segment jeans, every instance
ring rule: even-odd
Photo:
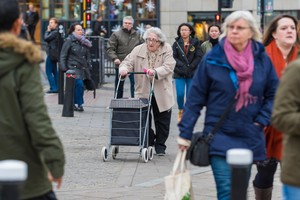
[[[120,81],[118,89],[118,91],[116,91],[117,89],[119,78],[119,69],[117,68],[115,68],[115,92],[117,93],[117,97],[115,98],[123,98],[124,84],[125,80],[121,81]],[[129,75],[130,83],[130,91],[132,99],[134,96],[134,89],[135,91],[134,87],[135,83],[134,79],[134,75]]]
[[[177,98],[178,109],[183,109],[184,104],[185,92],[186,90],[186,96],[187,98],[188,94],[192,81],[192,78],[176,78],[175,81],[176,90]]]
[[[57,91],[58,89],[58,78],[57,78],[58,76],[57,63],[52,61],[49,56],[47,56],[46,61],[46,73],[50,87],[50,91]]]
[[[74,96],[74,104],[78,104],[76,105],[81,106],[84,102],[83,98],[84,92],[84,87],[83,80],[81,79],[75,79],[75,83]]]
[[[299,200],[300,194],[300,187],[291,186],[286,184],[283,184],[282,188],[283,200]]]

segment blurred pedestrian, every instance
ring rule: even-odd
[[[275,128],[283,133],[283,152],[281,164],[281,180],[283,184],[283,200],[294,200],[299,199],[300,195],[300,175],[298,171],[300,167],[300,156],[299,152],[300,142],[299,132],[300,126],[299,122],[300,110],[300,92],[299,88],[300,82],[299,75],[300,77],[300,58],[289,64],[282,75],[281,79],[276,95],[275,99],[273,112],[272,117],[272,123]]]
[[[203,133],[206,135],[211,132],[228,105],[235,99],[235,103],[228,114],[221,126],[215,134],[210,144],[209,154],[210,156],[210,162],[217,188],[217,195],[219,200],[230,199],[231,181],[231,169],[226,160],[226,151],[233,148],[244,148],[252,151],[254,162],[265,160],[266,156],[263,129],[270,121],[272,107],[278,80],[276,73],[270,59],[264,51],[264,46],[260,43],[261,35],[255,19],[249,11],[235,11],[226,17],[221,34],[219,43],[204,56],[193,79],[190,91],[185,105],[182,119],[179,124],[180,133],[178,138],[179,148],[183,150],[188,148],[197,120],[203,107],[206,107],[205,119]]]
[[[24,18],[22,13],[20,13],[21,18],[22,22],[21,29],[19,36],[21,38],[25,40],[29,40],[27,41],[31,40],[30,37],[29,33],[27,29],[27,27],[24,21]]]
[[[83,97],[84,93],[84,86],[83,79],[91,79],[90,77],[91,61],[89,49],[93,44],[84,36],[82,27],[80,23],[73,23],[70,27],[68,33],[68,37],[63,44],[60,56],[60,66],[62,71],[66,71],[69,69],[74,70],[76,74],[75,84],[74,97],[74,111],[80,111],[80,112],[84,111],[83,107],[84,101]]]
[[[47,43],[47,48],[46,69],[46,73],[49,83],[50,87],[49,91],[46,92],[48,93],[57,93],[58,91],[58,76],[57,63],[59,59],[59,39],[58,24],[58,20],[55,18],[50,18],[48,26],[44,36],[44,39]]]
[[[265,32],[263,39],[263,43],[266,47],[266,51],[270,58],[275,68],[278,77],[280,78],[282,74],[288,63],[289,63],[297,58],[298,51],[299,49],[297,45],[297,20],[292,16],[284,14],[276,17],[271,21],[268,27]],[[274,176],[275,175],[278,163],[281,159],[282,155],[282,133],[274,128],[273,126],[267,126],[265,129],[265,134],[267,154],[267,160],[257,165],[257,170],[258,172],[253,182],[254,187],[256,196],[256,199],[271,200],[272,198],[272,192]]]
[[[172,76],[175,65],[175,61],[173,57],[171,46],[166,41],[166,37],[159,28],[153,27],[146,31],[143,38],[146,42],[134,48],[130,54],[123,61],[120,66],[120,76],[126,76],[130,72],[147,72],[147,76],[138,74],[135,75],[136,84],[135,85],[135,98],[148,98],[150,95],[151,80],[152,81],[154,77],[154,95],[152,96],[151,105],[155,126],[156,135],[151,127],[152,118],[150,113],[149,126],[149,146],[154,146],[157,155],[161,156],[165,156],[166,145],[165,143],[169,135],[171,118],[171,109],[174,104],[174,100],[172,84]]]
[[[17,0],[1,0],[0,3],[0,67],[0,102],[4,105],[0,107],[0,123],[1,137],[0,160],[4,160],[11,159],[24,161],[28,166],[28,176],[21,189],[21,199],[35,199],[39,200],[46,199],[56,199],[55,195],[52,189],[52,182],[57,182],[57,188],[60,188],[64,171],[65,158],[62,144],[55,132],[52,126],[50,118],[47,112],[47,107],[44,101],[44,95],[42,85],[40,78],[39,65],[42,59],[42,55],[40,49],[30,42],[18,38],[22,23],[22,19],[19,12],[19,5]]]
[[[173,56],[176,61],[176,65],[174,71],[173,77],[175,81],[177,100],[178,110],[179,108],[178,117],[178,122],[180,121],[182,116],[185,97],[189,95],[188,94],[193,77],[199,63],[202,57],[202,53],[200,47],[200,41],[196,38],[194,38],[195,34],[195,30],[189,23],[183,23],[178,26],[177,32],[177,37],[176,37],[172,47],[173,49]]]
[[[28,9],[27,13],[26,11],[25,23],[27,26],[28,32],[29,30],[30,37],[33,42],[35,42],[35,37],[34,37],[36,26],[39,20],[39,15],[35,8],[33,4],[29,4]]]
[[[107,33],[107,31],[105,27],[103,26],[102,21],[102,17],[100,14],[97,18],[97,19],[94,26],[93,33],[92,35],[94,36],[98,36],[105,37]]]
[[[108,41],[107,48],[107,52],[108,56],[112,59],[115,65],[115,91],[117,94],[116,98],[122,98],[123,96],[124,84],[125,80],[120,82],[119,87],[117,92],[117,87],[119,80],[119,65],[132,50],[134,47],[142,43],[142,41],[138,32],[133,29],[134,19],[130,16],[126,16],[123,18],[123,22],[122,29],[113,33],[110,37]],[[131,75],[129,76],[130,82],[130,91],[131,97],[134,97],[134,77],[135,76]]]
[[[219,40],[219,37],[221,33],[221,29],[219,25],[215,24],[213,24],[208,27],[208,29],[209,39],[204,42],[201,44],[201,48],[204,55],[206,53],[210,50],[217,44],[218,44]]]

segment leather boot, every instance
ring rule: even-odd
[[[273,187],[266,188],[264,189],[256,188],[258,187],[252,186],[254,187],[255,195],[255,199],[258,200],[271,200],[272,198],[272,191]]]
[[[183,109],[179,109],[178,116],[178,124],[180,122],[182,117],[183,111]]]

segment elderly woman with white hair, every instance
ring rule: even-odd
[[[253,161],[263,161],[266,157],[265,142],[264,137],[263,128],[270,123],[271,112],[276,89],[278,84],[278,79],[271,61],[265,52],[264,47],[260,42],[261,38],[261,34],[253,15],[247,11],[235,11],[226,18],[222,28],[224,33],[220,36],[220,42],[209,52],[205,56],[202,60],[194,77],[184,109],[182,119],[178,126],[180,131],[178,141],[180,150],[188,149],[195,124],[200,115],[200,112],[205,105],[206,109],[203,133],[207,134],[211,132],[223,113],[233,100],[235,101],[222,124],[215,134],[210,144],[209,154],[210,156],[210,162],[216,184],[218,200],[225,200],[230,199],[231,181],[231,170],[226,161],[226,151],[233,148],[244,148],[253,151]]]
[[[157,155],[161,156],[165,155],[166,145],[165,143],[169,135],[171,115],[171,109],[175,102],[173,91],[172,78],[174,68],[176,63],[173,57],[172,47],[166,41],[166,37],[158,27],[152,27],[145,32],[143,36],[145,43],[135,47],[129,55],[127,55],[120,65],[119,72],[120,76],[126,76],[128,73],[133,71],[138,72],[147,72],[147,75],[135,74],[135,97],[140,98],[148,98],[150,94],[151,81],[154,77],[154,94],[151,101],[151,107],[154,119],[156,135],[151,127],[151,115],[150,113],[149,128],[149,145],[154,147]]]

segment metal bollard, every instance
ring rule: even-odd
[[[253,155],[251,150],[245,149],[231,149],[227,151],[227,162],[231,167],[232,172],[231,179],[231,200],[247,200],[247,192],[248,184],[250,173],[251,166],[253,161]]]
[[[16,160],[3,160],[5,161],[0,161],[0,199],[3,200],[20,200],[20,189],[22,185],[27,178],[27,165],[25,162]]]
[[[66,73],[66,86],[64,98],[64,102],[62,116],[65,117],[73,117],[74,115],[74,107],[73,109],[74,101],[74,89],[76,74],[74,70],[68,70]]]

